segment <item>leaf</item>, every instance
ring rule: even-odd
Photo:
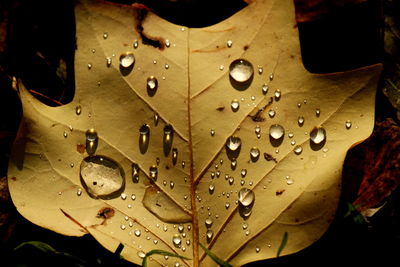
[[[288,240],[288,234],[289,233],[285,232],[282,239],[281,243],[277,252],[277,257],[279,257],[286,245]]]
[[[233,267],[229,263],[224,261],[218,257],[218,256],[213,253],[208,249],[203,244],[199,243],[200,247],[205,251],[208,256],[212,258],[212,260],[220,266],[227,267]]]
[[[193,260],[175,259],[178,263],[190,266],[215,266],[213,260],[197,246],[200,241],[223,260],[237,266],[253,261],[275,257],[284,231],[292,237],[282,254],[291,254],[309,246],[323,234],[334,217],[340,192],[341,167],[348,148],[367,138],[373,127],[375,90],[381,69],[380,64],[352,71],[327,75],[310,74],[302,66],[292,1],[256,1],[226,20],[206,28],[187,28],[169,23],[149,12],[101,1],[81,0],[76,4],[77,48],[75,59],[76,91],[73,102],[60,107],[48,107],[37,101],[21,84],[20,93],[24,111],[24,117],[9,166],[9,187],[13,201],[20,213],[34,223],[66,235],[91,234],[107,249],[114,252],[121,242],[124,246],[120,256],[140,265],[146,252],[156,249],[184,256]],[[247,59],[254,67],[253,79],[246,84],[235,84],[229,77],[229,66],[235,59]],[[232,167],[224,143],[233,134],[241,139],[240,153],[236,153],[236,169]],[[315,126],[325,128],[327,139],[319,146],[310,145],[310,133]],[[274,123],[284,127],[285,134],[281,143],[271,142],[267,132]],[[93,127],[98,134],[97,157],[88,157],[97,146],[86,139],[86,131]],[[120,66],[119,57],[127,52],[134,53],[135,63],[127,68]],[[171,265],[171,260],[155,255],[149,265]],[[157,77],[158,87],[156,91],[147,88],[147,79],[152,76]],[[113,176],[89,175],[90,165]],[[237,205],[238,193],[242,188],[252,189],[241,191],[244,203],[250,199],[249,206]],[[299,156],[293,152],[292,140],[303,147]],[[251,147],[258,147],[261,157],[250,157]],[[231,103],[236,98],[240,105],[236,113],[231,110]],[[139,128],[145,132],[150,128],[150,134],[140,138]],[[141,36],[153,41],[146,45],[140,42]],[[270,87],[265,96],[261,90],[265,83]],[[164,129],[169,130],[171,124],[174,134],[164,135]],[[303,125],[298,124],[298,116],[306,118]],[[254,133],[257,126],[261,129],[260,138]],[[353,123],[348,130],[345,125],[348,119]],[[275,111],[274,117],[268,115],[270,109]],[[154,122],[155,113],[159,117],[158,124]],[[150,142],[139,145],[139,139]],[[242,178],[242,169],[248,173]]]
[[[148,252],[143,259],[142,264],[143,267],[146,267],[147,265],[147,258],[153,255],[159,255],[171,257],[175,257],[183,259],[190,260],[190,259],[183,256],[166,251],[154,249]]]

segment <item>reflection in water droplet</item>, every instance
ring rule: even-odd
[[[240,104],[238,100],[237,99],[233,99],[235,100],[232,100],[231,104],[231,108],[233,112],[237,112],[239,110],[240,106]]]
[[[299,126],[301,127],[305,124],[304,123],[305,120],[303,116],[299,116],[298,118],[298,122],[297,120]]]
[[[231,63],[229,69],[230,73],[230,77],[235,81],[241,83],[243,83],[249,81],[251,77],[252,77],[254,72],[252,64],[246,60],[242,59],[237,59]]]
[[[256,147],[252,147],[250,151],[250,156],[252,161],[254,162],[258,160],[260,155],[260,150]]]
[[[80,115],[82,110],[81,105],[77,105],[75,109],[76,115]]]
[[[346,120],[345,125],[346,129],[350,129],[352,126],[352,122],[350,120]]]
[[[319,108],[318,107],[315,111],[316,116],[319,117],[321,112]]]
[[[132,163],[132,179],[133,183],[138,183],[139,181],[139,165],[135,163]]]
[[[172,241],[174,246],[178,248],[181,247],[182,240],[179,234],[174,234],[176,235],[173,235]]]
[[[214,233],[210,228],[208,231],[207,229],[206,236],[207,242],[210,243],[213,237]]]
[[[95,154],[98,144],[98,136],[96,131],[93,128],[86,131],[86,152],[90,155],[91,155]]]
[[[244,178],[245,177],[247,173],[247,169],[242,169],[241,172],[241,177]]]
[[[277,140],[281,139],[284,135],[285,132],[283,127],[281,125],[275,124],[271,126],[269,131],[270,137],[276,140]]]
[[[275,110],[271,109],[270,109],[268,113],[270,118],[273,118],[274,117],[276,113]]]
[[[109,158],[101,156],[90,156],[83,159],[83,160],[80,166],[80,171],[81,181],[83,185],[91,197],[110,198],[119,196],[118,192],[122,190],[124,186],[125,182],[124,172],[122,168],[113,160]]]
[[[310,134],[310,139],[312,143],[317,144],[315,145],[321,144],[325,141],[326,137],[326,132],[324,128],[322,127],[314,127]]]
[[[149,145],[150,131],[150,127],[146,124],[145,124],[140,127],[139,132],[140,136],[139,137],[139,147],[140,151],[142,154],[146,153]]]
[[[158,86],[158,80],[153,76],[151,76],[147,78],[147,89],[149,93],[150,96],[153,96],[157,90]]]
[[[230,48],[232,47],[233,43],[233,41],[232,40],[228,40],[227,43],[227,47]]]
[[[164,154],[167,157],[169,154],[171,150],[173,141],[173,136],[174,132],[173,127],[169,124],[164,127],[163,148]]]
[[[296,155],[300,155],[301,153],[302,151],[303,153],[303,148],[299,145],[297,146],[295,146],[293,150]]]
[[[153,165],[149,168],[149,172],[151,180],[155,182],[157,179],[158,175],[158,171],[157,166]]]
[[[172,161],[173,165],[176,165],[178,157],[178,150],[177,148],[173,148],[172,151]]]
[[[274,93],[275,100],[278,101],[280,100],[281,96],[281,91],[278,89],[276,89]]]
[[[264,95],[267,94],[268,90],[269,90],[269,86],[267,84],[263,84],[262,87],[262,92]]]
[[[119,57],[121,67],[126,68],[128,68],[132,66],[135,62],[135,58],[133,53],[131,52],[125,52],[120,55],[120,59]]]

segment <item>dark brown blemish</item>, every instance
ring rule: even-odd
[[[144,5],[140,4],[134,4],[133,6],[137,12],[136,13],[136,18],[138,22],[135,28],[137,32],[140,36],[143,44],[152,46],[161,50],[165,49],[165,41],[163,38],[150,36],[144,33],[143,23],[148,13],[149,9],[149,8]]]
[[[285,189],[280,189],[282,190],[277,190],[276,192],[276,196],[282,195],[284,193]]]
[[[248,50],[249,46],[250,45],[245,45],[243,48],[244,51]]]
[[[221,112],[222,111],[226,108],[223,106],[219,106],[221,107],[217,107],[216,110]]]
[[[257,111],[256,114],[252,115],[249,115],[254,122],[261,122],[266,120],[264,119],[266,118],[262,117],[262,112],[269,106],[273,103],[273,99],[274,98],[270,97],[269,102]]]
[[[15,177],[11,177],[11,180],[16,181],[18,179]]]
[[[264,155],[265,160],[270,161],[275,161],[273,162],[278,163],[276,158],[274,157],[270,154],[265,152]]]
[[[83,144],[77,144],[77,151],[82,154],[85,152],[86,148],[87,147]]]
[[[96,217],[99,218],[108,219],[114,216],[115,213],[114,209],[107,207],[103,207],[105,208],[100,209],[97,214]]]

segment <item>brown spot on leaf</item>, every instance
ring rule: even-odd
[[[251,115],[249,115],[254,122],[261,122],[265,120],[265,119],[262,115],[263,111],[269,106],[273,103],[273,99],[271,96],[269,100],[263,107],[258,109],[255,114]]]
[[[243,50],[246,50],[244,51],[248,50],[249,46],[250,45],[246,45],[243,47]]]
[[[101,218],[108,219],[114,216],[115,212],[115,210],[114,209],[107,207],[103,207],[105,208],[100,209],[97,214],[96,216],[97,218]]]
[[[144,33],[143,22],[144,22],[147,15],[150,10],[148,7],[142,4],[136,4],[133,4],[133,6],[136,11],[136,17],[138,22],[135,26],[135,28],[137,32],[140,36],[143,44],[152,46],[161,50],[165,49],[165,42],[164,38],[151,36],[146,33]]]
[[[282,195],[284,193],[285,189],[280,189],[282,190],[277,190],[276,192],[276,196]]]
[[[85,152],[86,148],[87,147],[83,144],[77,144],[77,151],[82,154]]]
[[[18,179],[15,177],[11,177],[11,180],[16,181]]]
[[[275,161],[273,162],[278,163],[275,157],[274,157],[270,154],[265,152],[264,155],[265,160],[270,161]]]
[[[219,111],[223,111],[225,108],[225,106],[219,106],[221,107],[217,107],[216,110]]]

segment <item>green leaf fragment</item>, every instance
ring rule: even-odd
[[[148,252],[143,259],[142,264],[143,267],[146,267],[147,265],[147,258],[153,255],[161,255],[166,256],[175,257],[183,259],[190,260],[189,258],[173,253],[167,251],[155,249]]]
[[[232,265],[225,261],[221,259],[213,253],[203,245],[200,242],[199,244],[209,257],[211,257],[213,260],[215,262],[221,266],[224,267],[233,267]]]
[[[281,243],[277,252],[277,257],[279,257],[286,245],[288,240],[288,234],[289,233],[285,232],[282,239]]]

